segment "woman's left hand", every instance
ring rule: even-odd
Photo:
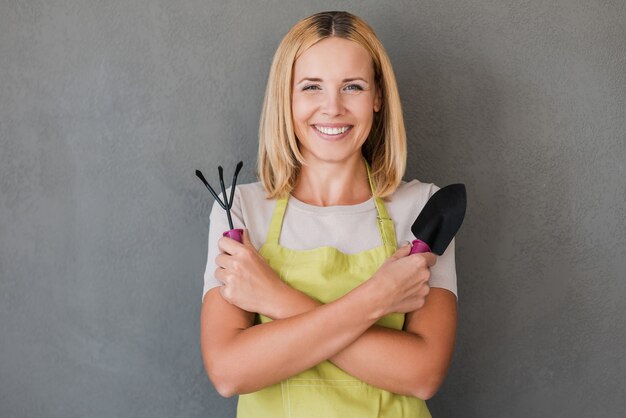
[[[218,240],[218,246],[221,252],[215,260],[218,267],[215,271],[215,277],[223,283],[220,292],[223,298],[230,303],[246,311],[257,313],[272,317],[273,315],[272,309],[278,305],[278,300],[282,292],[286,291],[289,286],[284,282],[280,278],[257,251],[249,240],[248,231],[244,230],[242,243],[227,237],[223,237]]]

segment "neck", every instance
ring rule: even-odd
[[[298,179],[295,187],[291,194],[299,200],[311,205],[320,206],[352,205],[364,202],[371,198],[371,190],[368,179],[366,166],[362,158],[358,156],[349,161],[335,162],[319,161],[315,160],[301,167]]]

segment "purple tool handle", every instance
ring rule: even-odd
[[[232,229],[234,230],[230,230],[223,233],[223,236],[228,237],[237,241],[241,243],[243,243],[243,229]]]
[[[413,241],[412,242],[412,247],[410,253],[411,254],[420,253],[431,252],[431,250],[429,246],[424,242],[420,240],[415,240]]]

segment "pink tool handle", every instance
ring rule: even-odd
[[[411,254],[420,253],[431,252],[431,250],[429,246],[424,242],[420,240],[415,240],[413,241],[412,242],[412,247],[410,253]]]
[[[241,243],[243,243],[243,229],[233,229],[223,233],[223,236],[228,237],[237,241]]]

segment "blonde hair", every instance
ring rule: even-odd
[[[376,87],[380,92],[382,100],[379,112],[375,113],[371,131],[362,148],[363,155],[370,165],[375,192],[380,197],[385,197],[393,193],[402,180],[406,166],[406,135],[397,83],[388,55],[371,27],[360,18],[349,13],[332,11],[318,13],[302,20],[290,29],[281,42],[275,54],[269,76],[260,120],[259,137],[258,175],[269,198],[282,197],[291,192],[295,186],[304,159],[299,150],[292,120],[292,99],[293,67],[296,60],[310,47],[325,38],[338,37],[356,42],[367,50],[373,62]]]

